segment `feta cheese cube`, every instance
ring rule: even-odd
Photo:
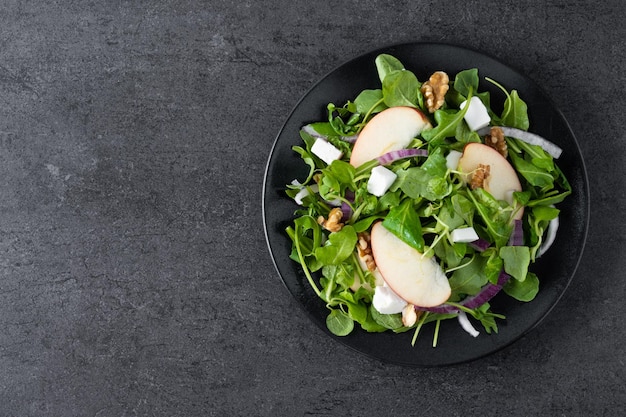
[[[311,152],[323,160],[326,164],[330,165],[334,160],[340,159],[343,155],[342,151],[336,148],[336,147],[325,140],[318,137],[311,148]]]
[[[455,229],[451,232],[451,238],[452,242],[462,242],[466,243],[475,241],[479,239],[479,237],[476,232],[474,228],[470,227],[461,228]]]
[[[446,157],[446,165],[448,169],[455,170],[458,168],[459,161],[462,156],[461,152],[452,149]]]
[[[386,192],[397,178],[397,175],[392,171],[382,166],[378,166],[372,169],[370,177],[367,184],[367,191],[375,196],[380,197],[386,193]]]
[[[400,297],[389,287],[385,284],[382,286],[376,286],[372,302],[375,309],[382,314],[394,314],[401,313],[404,308],[408,303]]]
[[[469,107],[465,113],[464,118],[467,124],[472,132],[478,130],[489,125],[490,121],[490,117],[488,111],[486,107],[478,97],[474,96],[470,98]],[[467,103],[465,100],[460,106],[461,109],[463,109]]]

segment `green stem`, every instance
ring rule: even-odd
[[[321,292],[315,283],[307,265],[306,264],[304,257],[301,250],[298,229],[297,231],[298,226],[296,226],[296,231],[294,235],[294,241],[299,260],[306,277],[310,285],[317,295],[317,296],[321,298]]]
[[[429,312],[425,312],[420,320],[417,325],[411,342],[412,346],[414,346],[416,342],[419,333],[425,321],[429,314]]]

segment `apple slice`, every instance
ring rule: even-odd
[[[466,174],[462,176],[465,182],[470,182],[472,173],[478,168],[479,164],[485,165],[489,165],[490,174],[484,181],[483,188],[492,195],[495,199],[507,201],[511,205],[513,202],[513,192],[522,190],[521,184],[515,170],[504,156],[492,147],[481,143],[469,143],[464,148],[463,154],[459,160],[458,166],[458,170]],[[521,219],[523,215],[523,208],[516,212],[515,219]]]
[[[410,143],[421,131],[432,127],[428,119],[422,112],[417,109],[409,107],[392,107],[382,111],[376,115],[370,120],[359,134],[352,151],[350,161],[353,166],[357,167],[367,162],[388,152],[406,148]]]
[[[374,259],[378,269],[388,286],[399,296],[411,304],[422,307],[433,307],[444,303],[449,297],[451,293],[451,288],[444,272],[434,258],[425,256],[401,240],[383,226],[381,222],[377,222],[371,229],[371,246]]]

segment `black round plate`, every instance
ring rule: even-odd
[[[335,69],[310,89],[297,104],[278,135],[271,152],[266,169],[263,194],[263,214],[267,242],[277,270],[287,288],[319,327],[333,339],[359,352],[387,362],[412,366],[438,366],[466,362],[492,353],[514,342],[534,327],[546,316],[563,294],[572,279],[582,255],[589,220],[589,198],[587,178],[583,159],[575,137],[563,116],[537,84],[498,60],[476,51],[453,45],[430,43],[408,43],[376,50],[356,58]],[[358,329],[346,337],[333,336],[326,328],[325,322],[328,311],[323,303],[310,288],[298,264],[289,259],[291,243],[284,229],[291,224],[297,205],[284,193],[285,185],[296,179],[303,180],[308,170],[299,156],[292,151],[292,146],[301,144],[299,129],[307,123],[325,120],[327,103],[332,102],[339,106],[354,98],[364,89],[381,88],[374,61],[379,53],[387,53],[396,57],[422,81],[438,69],[453,75],[464,69],[478,68],[482,91],[491,90],[492,104],[496,109],[504,94],[484,80],[485,76],[494,79],[510,90],[516,89],[528,105],[531,131],[549,139],[565,150],[557,162],[572,185],[573,194],[561,205],[560,228],[552,248],[531,267],[539,277],[541,284],[539,294],[529,303],[516,302],[506,295],[496,296],[491,302],[493,311],[505,315],[507,320],[498,320],[499,333],[489,335],[480,327],[481,334],[475,339],[461,329],[455,319],[441,322],[437,347],[432,347],[434,324],[427,324],[421,331],[415,346],[411,345],[412,331],[402,334],[389,332],[374,334]]]

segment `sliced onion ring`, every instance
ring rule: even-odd
[[[563,150],[557,145],[538,135],[530,132],[515,128],[503,126],[496,126],[503,130],[504,136],[512,137],[533,145],[538,145],[554,158],[558,160]],[[489,134],[491,127],[488,126],[477,131],[478,134],[482,136]]]
[[[408,149],[402,149],[388,152],[376,158],[380,165],[386,165],[391,163],[397,160],[411,157],[420,156],[428,156],[428,151],[424,149],[419,149],[412,148]]]
[[[524,238],[522,220],[516,219],[514,222],[513,230],[509,239],[508,246],[524,246]]]

